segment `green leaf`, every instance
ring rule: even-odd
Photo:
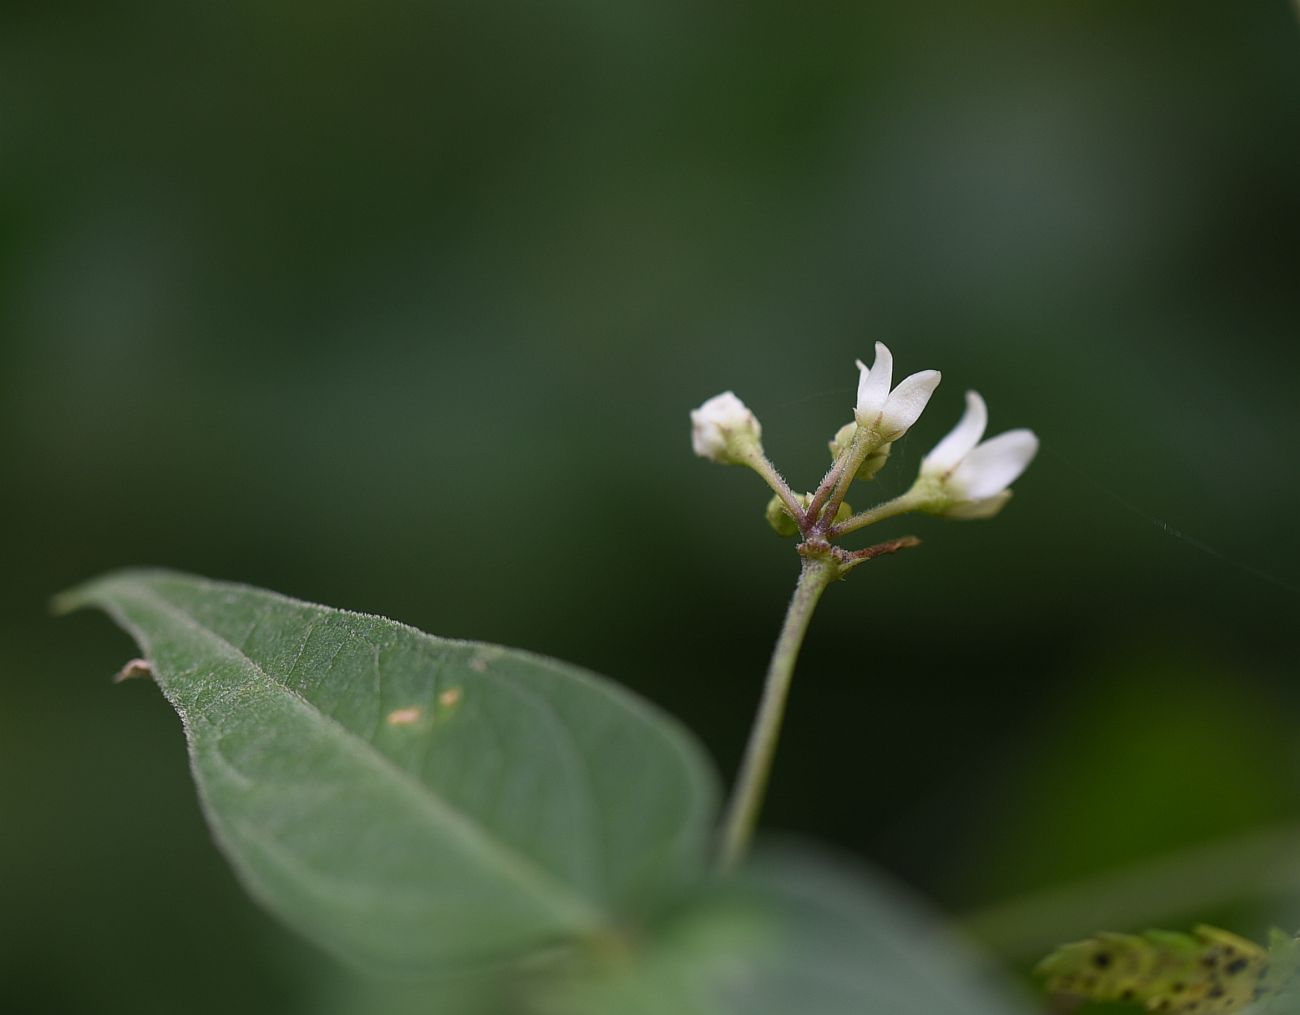
[[[1058,996],[1101,1001],[1127,1001],[1148,1010],[1180,1015],[1234,1015],[1248,1011],[1253,1014],[1294,1015],[1297,1008],[1296,981],[1300,965],[1300,942],[1275,928],[1271,931],[1268,949],[1225,930],[1201,924],[1190,933],[1148,930],[1139,935],[1104,931],[1088,939],[1060,946],[1037,965],[1037,972],[1046,978],[1046,990]]]
[[[1190,933],[1149,930],[1140,935],[1104,932],[1089,939],[1061,946],[1041,962],[1036,971],[1045,977],[1049,994],[1103,1001],[1128,1001],[1154,1011],[1227,1015],[1241,1011],[1256,997],[1269,968],[1269,956],[1261,946],[1224,930],[1201,924]]]
[[[791,1015],[1023,1015],[1027,1010],[999,987],[997,972],[945,927],[929,910],[900,888],[861,869],[803,850],[786,849],[763,855],[736,880],[718,885],[638,951],[611,958],[602,968],[582,970],[549,999],[545,1015]]]
[[[626,692],[574,667],[512,650],[436,638],[387,619],[326,608],[243,586],[157,571],[128,571],[106,576],[62,596],[56,607],[101,606],[135,637],[184,726],[200,798],[216,838],[250,892],[299,931],[345,958],[371,966],[418,972],[484,960],[507,959],[554,942],[575,940],[645,917],[700,876],[716,803],[715,777],[694,741],[671,719]]]

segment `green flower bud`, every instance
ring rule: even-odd
[[[892,447],[892,443],[885,443],[867,456],[855,474],[855,480],[869,480],[874,478],[887,463]],[[837,460],[848,448],[856,431],[857,423],[849,423],[839,429],[828,445],[833,460]]]
[[[769,524],[777,534],[783,537],[792,537],[798,534],[799,530],[797,524],[783,503],[780,497],[774,495],[766,506],[765,516]]]
[[[766,506],[765,515],[768,522],[777,534],[784,537],[794,537],[800,532],[798,526],[779,496],[773,496]],[[848,519],[853,513],[851,506],[847,503],[841,503],[834,518],[836,524]],[[812,499],[812,493],[797,495],[797,501],[806,510]]]
[[[832,460],[838,460],[847,450],[851,442],[857,426],[855,422],[849,422],[839,429],[828,444]]]

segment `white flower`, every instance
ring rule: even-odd
[[[1010,485],[1025,471],[1038,450],[1039,442],[1035,434],[1025,428],[1009,431],[981,443],[987,423],[987,407],[976,391],[967,391],[966,409],[958,424],[922,461],[918,482],[929,494],[929,511],[958,518],[987,518],[997,513],[1011,497]]]
[[[748,462],[749,456],[759,445],[761,426],[754,414],[734,393],[728,391],[711,398],[690,413],[692,425],[692,445],[696,455],[723,464],[743,464]]]
[[[919,418],[941,378],[939,371],[927,370],[910,375],[891,390],[893,361],[891,352],[883,343],[877,342],[875,346],[875,359],[870,369],[859,360],[856,365],[860,371],[855,417],[858,424],[874,430],[882,444],[895,441],[905,433]]]

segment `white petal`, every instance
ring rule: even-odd
[[[1038,438],[1025,428],[1006,432],[978,446],[967,455],[952,474],[949,484],[954,493],[968,500],[982,500],[1001,492],[1022,474],[1038,450]]]
[[[986,519],[992,517],[998,513],[1012,497],[1012,490],[1005,489],[1000,492],[984,499],[972,501],[964,501],[956,503],[943,513],[946,517],[964,520]]]
[[[720,428],[699,417],[699,410],[692,410],[691,414],[692,428],[692,447],[696,456],[716,461],[725,450],[726,444],[725,435]]]
[[[892,355],[887,347],[878,341],[875,345],[875,359],[869,371],[858,361],[860,373],[856,411],[859,416],[874,418],[885,407],[892,381]]]
[[[691,411],[692,418],[704,422],[725,426],[744,425],[753,414],[743,402],[731,391],[726,391],[707,400],[697,409]]]
[[[889,396],[882,412],[878,432],[887,441],[896,440],[912,426],[922,413],[941,379],[940,371],[926,370],[909,376],[900,383]]]
[[[942,475],[952,471],[979,442],[987,426],[987,410],[984,401],[978,393],[972,390],[966,392],[966,407],[963,415],[954,429],[940,441],[922,461],[921,472],[928,475]]]

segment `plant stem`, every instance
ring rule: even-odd
[[[814,493],[807,512],[808,532],[816,529],[824,506],[830,508],[826,513],[828,518],[833,518],[857,470],[870,452],[866,429],[859,425],[855,429],[849,444],[833,464]]]
[[[827,499],[838,482],[845,464],[848,451],[834,462],[813,494],[806,513],[806,519],[810,524],[809,528],[816,522]],[[806,535],[808,529],[804,529]]]
[[[870,454],[883,445],[874,429],[870,429],[858,423],[848,446],[829,470],[813,497],[806,514],[807,526],[804,530],[806,534],[826,535],[830,530],[833,519],[845,497],[859,469]]]
[[[832,527],[827,534],[828,538],[834,539],[880,521],[915,510],[920,502],[911,490],[891,500],[859,513]]]
[[[829,554],[809,553],[803,556],[802,569],[768,668],[762,700],[751,731],[740,774],[731,799],[723,828],[719,862],[723,870],[733,869],[744,856],[757,822],[773,762],[791,681],[799,651],[813,613],[823,591],[839,572],[839,566]]]
[[[796,523],[802,527],[804,519],[804,512],[792,490],[773,464],[760,450],[748,459],[748,464],[770,487],[778,496]]]

